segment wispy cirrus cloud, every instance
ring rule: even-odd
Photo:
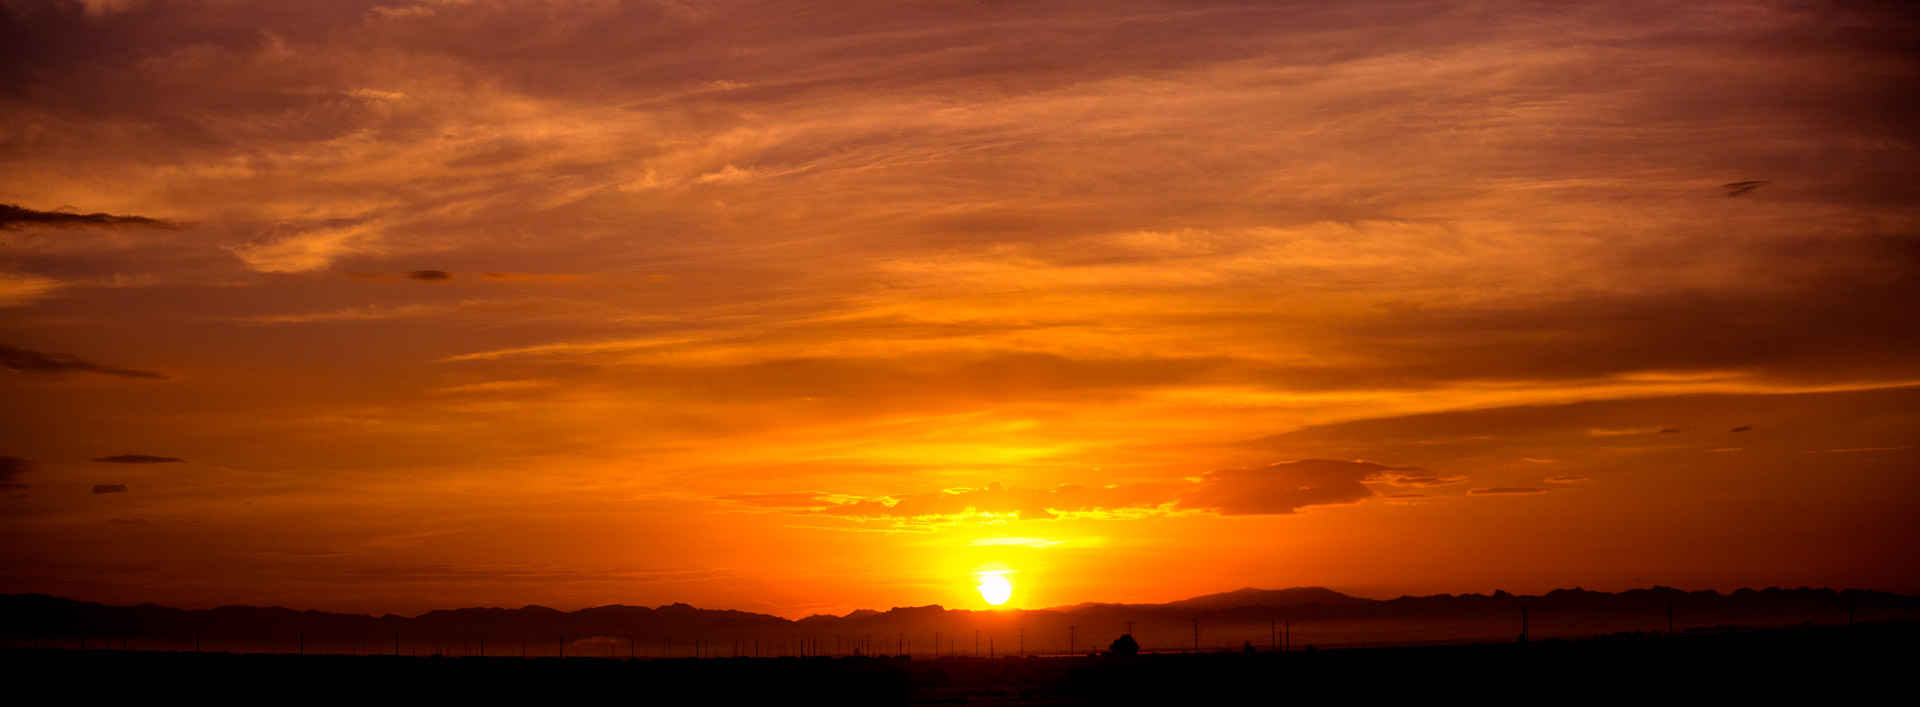
[[[62,282],[52,278],[30,274],[0,272],[0,308],[23,306],[43,299],[51,295],[62,287]]]
[[[1830,560],[1805,544],[1857,532],[1865,574],[1910,583],[1896,515],[1864,478],[1824,476],[1854,494],[1799,494],[1812,461],[1897,465],[1903,453],[1800,455],[1798,451],[1892,446],[1910,404],[1851,394],[1920,382],[1920,238],[1913,160],[1913,17],[1887,4],[1422,2],[814,3],[421,2],[181,3],[17,1],[0,3],[1,113],[16,128],[0,190],[25,218],[0,231],[0,302],[17,343],[54,342],[74,355],[0,351],[7,394],[33,403],[0,426],[14,453],[41,458],[115,439],[157,451],[189,439],[211,494],[275,474],[299,531],[239,520],[243,532],[141,550],[222,578],[237,543],[288,532],[277,548],[359,547],[340,526],[390,522],[418,555],[377,559],[380,568],[539,567],[560,555],[593,567],[628,567],[634,553],[686,566],[747,565],[738,595],[813,583],[774,536],[846,558],[885,557],[896,532],[967,547],[952,526],[996,522],[1102,523],[1121,549],[1165,536],[1214,547],[1197,528],[1283,524],[1326,541],[1228,543],[1253,566],[1314,569],[1345,583],[1394,585],[1386,566],[1471,567],[1491,499],[1607,518],[1615,470],[1666,459],[1745,474],[1752,491],[1709,516],[1783,530],[1775,554],[1701,563],[1680,540],[1637,549],[1667,565],[1726,568],[1723,579]],[[484,561],[383,506],[394,497],[517,535]],[[701,553],[567,536],[611,497],[634,506],[616,532],[645,537],[700,527]],[[619,584],[561,568],[514,586],[617,601]],[[95,360],[188,362],[168,390],[109,383],[148,372]],[[661,507],[715,498],[743,528],[709,526]],[[1517,549],[1585,561],[1595,548],[1544,535],[1513,538]],[[1684,506],[1691,476],[1641,474],[1647,498]],[[1281,465],[1271,460],[1418,459],[1431,468]],[[486,571],[418,579],[396,570],[381,580],[484,588]],[[1360,542],[1383,556],[1287,555]],[[876,531],[822,540],[778,523]],[[1790,521],[1760,510],[1825,505]],[[41,563],[93,562],[67,546]],[[1129,574],[1084,567],[1104,587]],[[116,503],[77,493],[47,503]]]

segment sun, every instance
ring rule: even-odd
[[[978,573],[978,581],[977,588],[983,600],[989,604],[997,606],[1005,604],[1011,597],[1013,589],[1012,583],[1006,576],[1006,571],[991,571]]]

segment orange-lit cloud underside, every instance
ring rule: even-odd
[[[1163,600],[1244,586],[1328,585],[1359,593],[1826,584],[1920,592],[1920,317],[1917,20],[1899,5],[1601,3],[1574,8],[1474,3],[1016,3],[208,2],[1,2],[0,243],[0,591],[195,605],[240,601],[380,612],[479,604],[690,603],[792,614],[927,603],[978,607],[980,571],[1018,571],[1011,606]]]

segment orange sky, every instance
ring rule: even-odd
[[[1357,594],[1828,585],[1920,593],[1920,282],[1920,19],[1900,3],[1505,3],[316,1],[0,0],[0,364],[0,592],[43,592],[114,603],[251,604],[399,613],[462,605],[692,604],[794,615],[933,603],[980,609],[973,573],[1010,569],[1015,606],[1172,599],[1247,586],[1323,585]]]

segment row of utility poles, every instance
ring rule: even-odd
[[[735,638],[729,652],[735,657],[850,655],[875,655],[873,634],[865,634],[861,640],[849,642],[846,635],[836,635],[831,653],[825,651],[822,637],[815,635],[790,635],[787,639],[778,641],[753,639],[750,653],[745,638]],[[1269,652],[1290,652],[1292,647],[1290,618],[1270,620]],[[956,657],[958,641],[946,640],[940,631],[933,632],[933,657]],[[1520,642],[1527,642],[1531,637],[1529,608],[1523,603],[1520,607]],[[697,637],[692,643],[691,658],[713,658],[712,645]],[[896,633],[894,654],[912,654],[912,641],[905,632]],[[1194,652],[1202,652],[1202,637],[1199,617],[1191,618],[1192,648]],[[1666,604],[1667,634],[1673,636],[1676,629],[1674,603],[1670,599]],[[1068,655],[1077,655],[1077,625],[1068,625]],[[973,630],[973,657],[982,657],[981,631]],[[1017,655],[1025,657],[1025,628],[1019,627]],[[989,636],[984,657],[995,658],[998,654],[994,639]],[[637,639],[628,638],[628,659],[638,658]],[[297,653],[305,655],[305,634],[303,630],[297,634]],[[393,655],[398,656],[402,653],[401,635],[393,634]],[[485,635],[478,638],[478,657],[488,656]],[[201,631],[196,628],[193,634],[193,651],[201,652]],[[561,638],[556,641],[558,657],[565,658],[566,639]],[[1848,625],[1854,624],[1854,606],[1850,596],[1847,603]],[[673,658],[673,643],[663,642],[663,657]],[[356,638],[354,652],[359,655],[366,643]],[[519,653],[522,658],[528,657],[528,644],[522,641]],[[608,646],[608,658],[617,658],[616,643]],[[1128,621],[1126,635],[1133,636],[1133,622]],[[83,634],[79,639],[80,649],[86,649],[86,639]],[[122,650],[127,648],[127,641],[122,638]],[[439,653],[440,646],[435,644],[435,654]]]

